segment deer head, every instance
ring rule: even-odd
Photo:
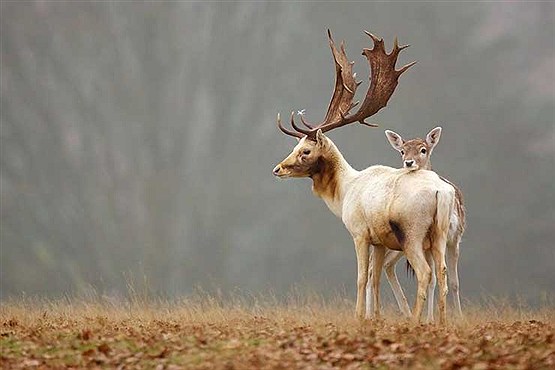
[[[403,167],[412,170],[424,169],[431,170],[431,162],[430,158],[433,150],[439,141],[441,134],[442,127],[436,127],[429,132],[424,140],[419,138],[408,140],[405,141],[400,135],[392,131],[388,130],[385,131],[386,136],[391,146],[401,154],[403,163]]]
[[[373,41],[374,45],[372,49],[363,49],[362,54],[367,58],[371,72],[369,88],[359,109],[353,114],[348,113],[360,102],[352,103],[357,87],[362,83],[355,80],[356,75],[352,73],[353,62],[348,62],[343,41],[338,49],[335,45],[330,31],[328,30],[329,43],[335,63],[336,77],[334,91],[324,120],[318,124],[310,124],[301,114],[301,121],[306,128],[299,127],[295,122],[292,111],[290,123],[294,131],[284,128],[278,113],[277,124],[279,129],[284,133],[300,140],[288,157],[275,167],[273,173],[279,177],[309,177],[321,168],[322,156],[331,143],[323,134],[333,129],[355,122],[371,127],[377,127],[377,125],[365,122],[366,118],[372,116],[385,106],[396,88],[400,75],[417,62],[413,62],[404,66],[399,70],[394,69],[400,51],[408,47],[409,45],[399,46],[396,38],[392,51],[388,54],[385,50],[384,41],[366,31],[365,32]]]
[[[315,139],[311,139],[307,136],[300,138],[298,143],[290,154],[279,164],[274,168],[273,173],[276,176],[281,178],[294,177],[310,177],[319,172],[322,164],[322,159],[328,146],[328,140],[324,135],[320,129],[316,131]]]

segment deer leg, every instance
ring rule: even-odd
[[[425,258],[421,243],[405,243],[405,253],[409,262],[415,271],[418,283],[416,300],[412,315],[412,320],[419,323],[422,312],[424,303],[426,299],[428,286],[429,286],[431,275],[431,269]]]
[[[385,254],[385,247],[381,246],[374,246],[373,257],[372,279],[373,301],[373,313],[375,318],[380,318],[380,302],[379,298],[380,292],[380,281],[381,275]]]
[[[387,250],[384,263],[386,275],[389,283],[391,287],[399,308],[403,315],[410,318],[411,312],[408,302],[400,285],[396,273],[396,265],[399,260],[403,255],[401,252],[391,250]]]
[[[453,301],[455,309],[460,318],[462,316],[462,312],[459,293],[459,281],[458,270],[459,248],[460,239],[458,238],[455,242],[447,245],[447,266],[449,285],[450,289],[452,293]]]
[[[357,292],[356,313],[356,317],[360,320],[364,319],[365,306],[366,306],[365,292],[368,281],[369,253],[369,245],[366,237],[358,236],[354,238],[357,261]]]
[[[437,244],[432,247],[432,252],[435,264],[435,268],[438,281],[439,285],[439,295],[438,300],[439,308],[440,324],[445,325],[447,320],[446,299],[448,291],[447,284],[447,269],[445,261],[445,239],[438,237]]]
[[[431,276],[430,283],[428,289],[428,302],[427,322],[429,323],[433,322],[434,302],[434,298],[436,282],[436,276],[434,266],[434,262],[433,257],[431,251],[427,250],[425,253],[425,257],[427,262],[431,269]]]
[[[373,250],[372,248],[372,253],[370,253],[369,260],[368,277],[366,289],[366,312],[365,316],[368,320],[371,317],[372,313],[372,289],[371,285],[372,273],[373,261],[372,263],[373,257]]]

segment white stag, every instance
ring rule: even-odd
[[[392,52],[386,53],[383,40],[367,32],[374,42],[374,48],[363,50],[371,69],[370,85],[360,109],[356,113],[350,114],[356,89],[360,82],[356,82],[352,72],[352,64],[348,61],[343,44],[338,51],[328,30],[329,41],[336,67],[336,80],[334,92],[324,121],[317,125],[310,124],[300,117],[307,130],[297,126],[291,113],[291,125],[295,131],[284,128],[278,114],[277,125],[283,133],[299,138],[298,143],[290,154],[273,169],[274,175],[282,178],[291,177],[310,177],[313,182],[313,192],[323,200],[334,214],[340,217],[354,240],[358,267],[356,314],[359,319],[364,319],[365,301],[365,292],[368,276],[370,246],[374,246],[373,273],[372,279],[374,316],[378,317],[380,313],[379,294],[379,282],[386,248],[404,252],[415,271],[418,283],[417,297],[412,315],[414,321],[419,322],[432,272],[425,256],[425,250],[431,250],[438,275],[440,289],[439,306],[441,324],[446,322],[446,311],[447,279],[445,261],[446,242],[449,226],[449,219],[454,203],[454,188],[440,179],[433,171],[411,171],[383,166],[372,166],[359,172],[349,165],[335,145],[324,133],[333,129],[356,122],[370,126],[376,126],[363,121],[385,106],[397,85],[399,76],[414,63],[395,70],[396,61],[400,51],[408,46],[399,47],[396,39]]]

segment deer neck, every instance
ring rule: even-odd
[[[432,164],[430,160],[429,159],[426,165],[423,169],[432,171]]]
[[[312,190],[315,195],[323,199],[327,206],[336,216],[341,217],[342,212],[344,195],[350,186],[351,180],[355,177],[358,172],[350,166],[334,144],[330,140],[329,146],[325,152],[320,158],[315,172],[311,176],[313,183]]]

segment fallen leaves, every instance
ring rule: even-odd
[[[76,314],[70,318],[54,310],[34,316],[22,310],[17,314],[8,314],[9,310],[2,311],[0,333],[0,368],[47,368],[194,369],[281,369],[300,368],[333,369],[394,368],[417,369],[546,369],[555,367],[555,348],[553,323],[537,320],[504,321],[497,316],[495,321],[482,320],[471,324],[452,325],[446,328],[430,325],[412,325],[392,319],[360,323],[353,319],[350,312],[337,311],[336,317],[311,308],[310,316],[305,316],[290,308],[252,314],[245,310],[218,311],[218,315],[211,317],[195,312],[144,313],[140,310],[123,315],[104,310],[102,315]]]

